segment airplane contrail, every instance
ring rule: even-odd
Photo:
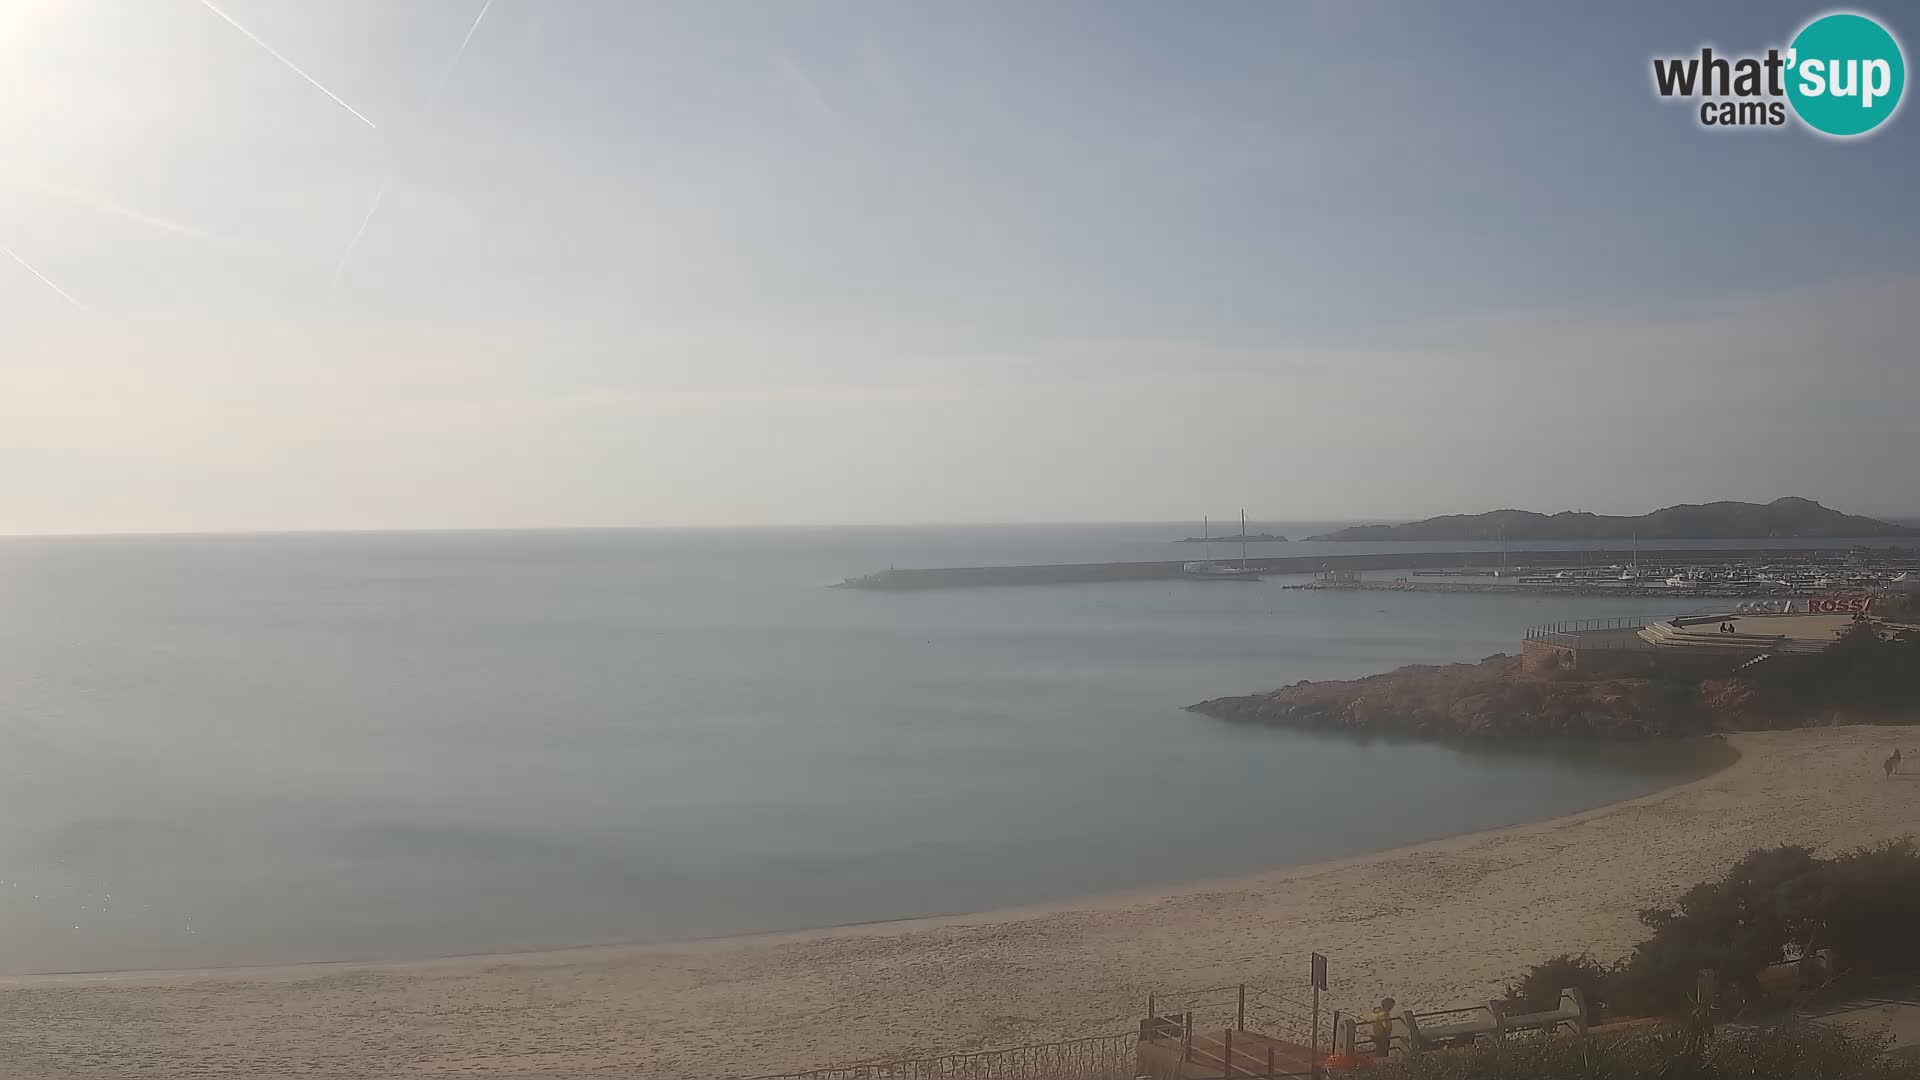
[[[77,309],[85,311],[85,306],[57,285],[10,248],[0,245],[0,250],[10,257],[50,289],[60,296]]]
[[[58,184],[20,172],[0,173],[0,179],[8,179],[45,196],[98,212],[122,217],[163,231],[221,243],[232,243],[229,239],[188,223],[145,212],[98,193],[62,184]]]
[[[475,34],[493,5],[494,0],[485,0],[430,96],[422,115],[422,126],[435,115],[439,100],[450,81]],[[334,302],[341,282],[354,254],[393,184],[393,178],[389,177],[379,190],[362,221],[336,265],[328,295],[329,306]]]
[[[440,97],[449,83],[477,30],[488,14],[494,0],[485,0],[480,10],[474,19],[429,99],[422,119],[430,119],[435,112]]]
[[[335,299],[339,287],[353,255],[379,209],[393,183],[391,176],[378,191],[370,207],[337,264],[331,282],[329,292],[329,305]]]
[[[248,30],[209,0],[200,0],[201,4],[226,22],[306,81],[327,96],[369,127],[378,128],[375,123],[276,50],[269,44]]]

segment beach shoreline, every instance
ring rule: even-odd
[[[1588,815],[1682,789],[1720,773],[1740,760],[1738,749],[1730,749],[1725,758],[1701,776],[1632,798],[1604,803],[1547,819],[1430,836],[1388,848],[1296,864],[1286,864],[1238,873],[1070,895],[1053,899],[974,910],[653,942],[609,942],[426,956],[273,962],[169,968],[54,971],[0,975],[0,991],[19,986],[96,982],[143,983],[206,978],[298,979],[346,971],[407,971],[505,963],[562,963],[601,960],[620,956],[726,950],[842,936],[921,930],[972,923],[998,923],[1075,911],[1097,911],[1156,901],[1193,893],[1242,889],[1410,852],[1445,842],[1530,826],[1572,822]],[[1723,735],[1671,740],[1677,742],[1727,742]],[[1390,735],[1379,737],[1409,739],[1413,736]]]
[[[1486,997],[1530,964],[1562,951],[1616,959],[1640,936],[1636,913],[1722,871],[1749,848],[1792,842],[1832,851],[1920,830],[1920,784],[1884,783],[1876,766],[1887,747],[1911,740],[1913,728],[1852,727],[1732,735],[1738,758],[1720,770],[1672,788],[1564,817],[1232,878],[977,913],[659,945],[618,945],[408,961],[331,963],[157,972],[109,972],[0,977],[0,997],[13,1021],[0,1036],[0,1068],[9,1073],[167,1075],[189,1072],[632,1074],[656,1076],[747,1074],[1124,1031],[1138,1018],[1148,993],[1224,981],[1286,986],[1302,980],[1309,950],[1332,956],[1331,1006],[1357,1006],[1386,992],[1418,1007]]]
[[[0,974],[0,991],[14,986],[91,982],[141,983],[196,978],[296,979],[349,970],[401,971],[506,962],[555,963],[654,953],[729,949],[838,936],[906,931],[977,922],[1002,922],[1072,911],[1103,910],[1193,893],[1236,889],[1391,856],[1447,841],[1532,825],[1552,825],[1687,787],[1731,767],[1740,757],[1723,734],[1656,740],[1674,745],[1723,743],[1724,755],[1698,776],[1644,794],[1606,802],[1550,818],[1430,835],[1386,848],[1300,863],[1287,863],[1234,873],[1165,881],[971,910],[660,941],[611,941],[385,958],[274,961],[166,968],[116,968]],[[1395,732],[1366,737],[1411,742],[1436,741]],[[1305,734],[1336,739],[1343,734],[1304,729]],[[1538,741],[1566,743],[1548,736]]]

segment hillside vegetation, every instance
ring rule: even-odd
[[[1332,1073],[1384,1080],[1848,1080],[1920,1080],[1920,1061],[1886,1056],[1887,1039],[1804,1023],[1702,1034],[1676,1029],[1580,1040],[1558,1039],[1522,1039],[1455,1052],[1426,1054],[1359,1071]]]
[[[1668,1025],[1585,1040],[1518,1038],[1499,1044],[1393,1060],[1365,1073],[1382,1080],[1517,1080],[1522,1077],[1615,1080],[1643,1077],[1920,1080],[1920,1060],[1887,1056],[1885,1038],[1802,1022],[1765,1023],[1801,1003],[1842,998],[1911,972],[1920,961],[1920,936],[1912,931],[1913,912],[1920,909],[1920,850],[1910,838],[1825,857],[1796,845],[1753,850],[1718,880],[1697,883],[1672,904],[1643,910],[1638,916],[1649,934],[1627,955],[1608,965],[1588,955],[1560,955],[1536,964],[1504,995],[1513,1012],[1543,1011],[1558,1005],[1562,987],[1579,987],[1594,1023],[1639,1016],[1664,1018]],[[1698,994],[1700,971],[1714,971],[1717,990],[1710,1002]],[[1723,1023],[1758,1021],[1754,1026],[1724,1027]]]

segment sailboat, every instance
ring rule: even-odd
[[[1509,567],[1507,559],[1508,549],[1506,531],[1506,522],[1502,519],[1499,524],[1499,565],[1493,573],[1496,578],[1518,577],[1522,572],[1517,568]]]
[[[1242,510],[1240,535],[1241,559],[1238,567],[1227,563],[1216,562],[1211,559],[1210,532],[1210,519],[1203,517],[1203,541],[1206,545],[1207,560],[1183,563],[1182,575],[1190,579],[1203,580],[1259,580],[1260,571],[1249,567],[1247,560],[1247,532],[1244,509]]]
[[[1631,566],[1622,570],[1619,576],[1619,580],[1629,582],[1637,581],[1641,575],[1638,569],[1638,556],[1637,529],[1632,533],[1633,543],[1633,553]]]

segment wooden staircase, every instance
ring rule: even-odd
[[[1142,1038],[1138,1058],[1142,1073],[1163,1080],[1208,1080],[1212,1078],[1276,1078],[1311,1077],[1313,1069],[1312,1052],[1305,1046],[1249,1031],[1226,1029],[1218,1031],[1196,1031],[1189,1037],[1183,1033],[1163,1032],[1154,1038]]]

